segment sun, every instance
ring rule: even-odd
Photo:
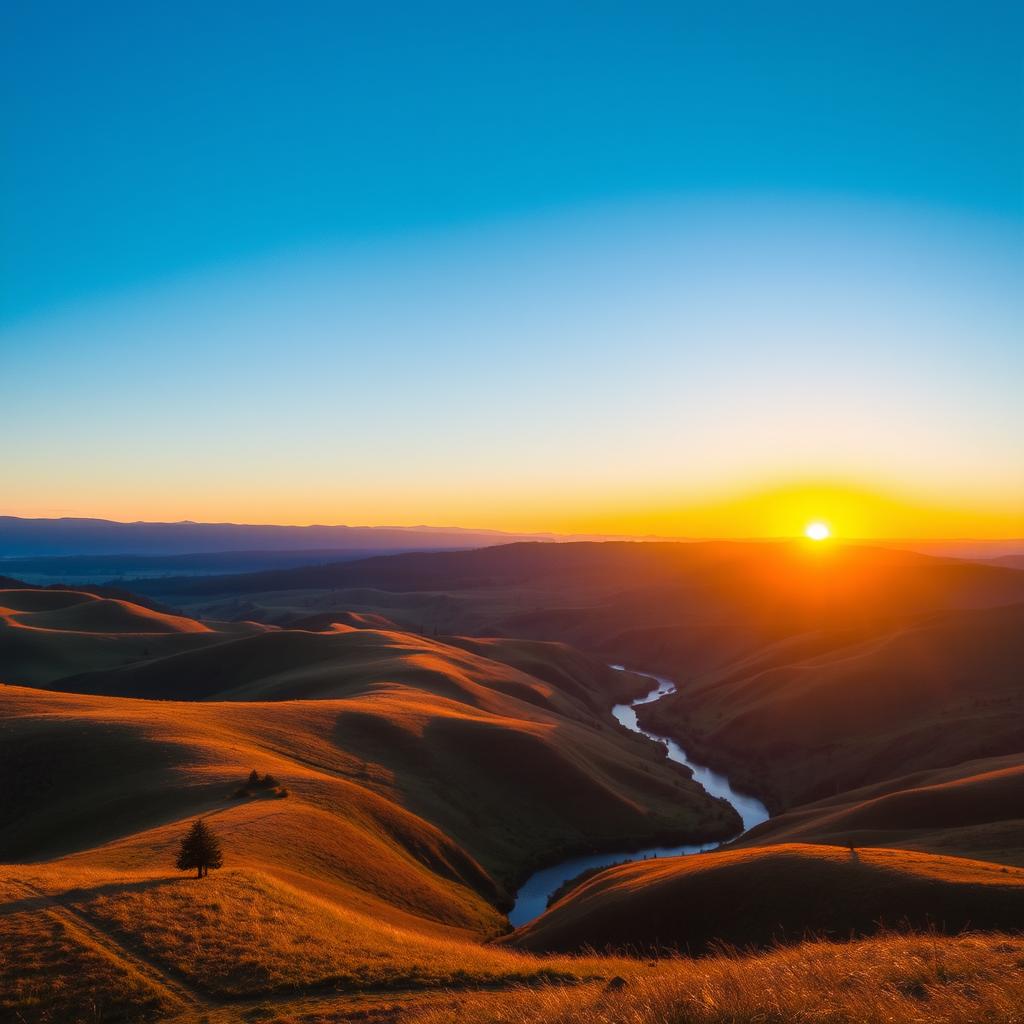
[[[805,528],[805,533],[806,537],[813,541],[823,541],[830,537],[831,532],[827,524],[819,521],[815,521],[808,524]]]

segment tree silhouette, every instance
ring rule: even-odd
[[[176,865],[179,870],[197,869],[197,878],[201,878],[208,874],[209,868],[218,868],[222,866],[222,855],[219,841],[202,819],[196,819],[181,842]]]

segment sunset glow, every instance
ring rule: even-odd
[[[120,33],[93,35],[87,15],[59,37],[34,5],[21,5],[4,57],[13,81],[7,211],[9,264],[0,305],[0,433],[17,440],[0,459],[0,515],[358,525],[455,525],[522,531],[698,537],[791,537],[812,508],[839,538],[1024,535],[1020,172],[1016,34],[979,19],[946,35],[932,18],[914,27],[935,37],[908,50],[899,33],[824,32],[826,50],[798,43],[806,20],[754,8],[719,36],[712,7],[698,17],[681,6],[635,20],[625,13],[552,18],[542,33],[506,24],[492,36],[486,6],[424,43],[416,25],[332,7],[297,61],[285,48],[273,91],[241,89],[239,81],[261,81],[284,11],[237,20],[220,10],[206,35],[133,6]],[[733,33],[766,39],[763,65],[724,45]],[[222,59],[217,32],[238,48],[240,67]]]
[[[830,538],[830,529],[825,523],[819,522],[813,522],[808,524],[805,530],[806,537],[813,541],[822,541]]]

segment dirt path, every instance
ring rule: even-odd
[[[210,994],[199,990],[180,974],[170,973],[164,965],[125,945],[124,941],[110,932],[85,912],[73,906],[61,896],[52,896],[31,883],[21,879],[9,879],[10,884],[23,892],[25,909],[37,910],[57,921],[81,942],[96,947],[137,975],[173,1009],[162,1019],[180,1024],[201,1020],[214,1024],[232,1024],[250,1019],[252,1009],[263,1009],[269,1017],[276,1010],[287,1010],[289,1014],[327,1012],[337,1021],[355,1020],[369,1024],[384,1024],[400,1020],[404,1012],[428,1004],[452,1000],[456,991],[500,992],[530,984],[521,979],[453,986],[390,988],[385,986],[348,991],[339,990],[331,980],[290,989],[236,996]],[[578,985],[604,981],[603,977],[579,979]]]
[[[182,1010],[194,1013],[215,1006],[216,1002],[198,991],[183,979],[171,977],[163,966],[142,955],[128,949],[108,932],[100,927],[85,914],[23,880],[11,879],[12,884],[17,885],[39,903],[42,912],[57,920],[72,933],[78,932],[88,943],[98,947],[142,977],[146,982],[170,1002],[181,1004]]]

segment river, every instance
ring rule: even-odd
[[[685,855],[716,849],[722,843],[712,842],[707,844],[650,847],[639,850],[586,855],[569,858],[556,865],[534,873],[517,892],[514,906],[509,915],[510,924],[517,927],[540,915],[546,909],[548,898],[563,882],[590,868],[603,867],[629,860]],[[655,685],[648,693],[629,704],[618,704],[612,710],[613,716],[625,727],[666,745],[668,758],[689,767],[695,780],[711,795],[723,798],[733,806],[742,819],[743,827],[741,834],[768,819],[769,813],[761,801],[733,789],[727,777],[689,759],[676,740],[648,732],[639,726],[635,709],[641,705],[653,702],[677,690],[672,680],[646,673],[635,673],[650,678]],[[622,665],[612,665],[613,669],[624,670]]]

